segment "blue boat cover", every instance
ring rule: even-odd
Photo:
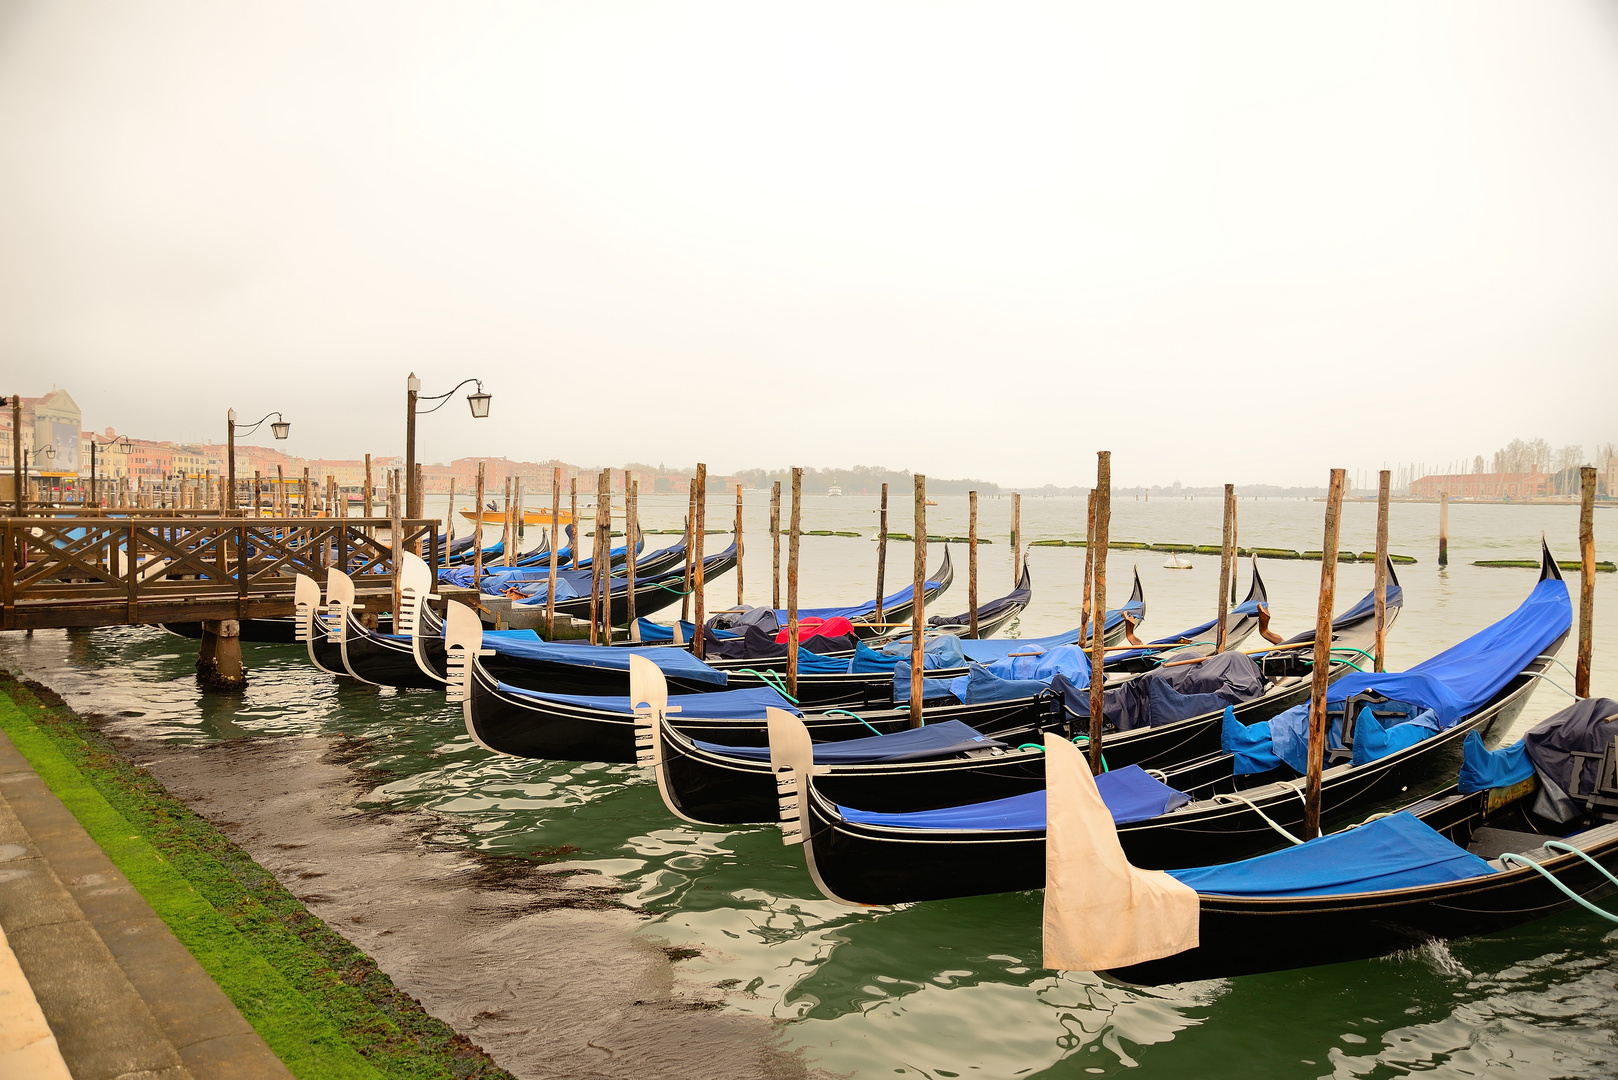
[[[798,649],[798,671],[799,675],[810,674],[848,674],[851,670],[852,658],[846,655],[839,657],[827,656],[809,651],[800,645]]]
[[[818,764],[852,764],[891,763],[926,760],[947,757],[968,751],[1008,746],[1003,742],[983,735],[960,721],[950,720],[903,731],[857,739],[816,744],[814,748],[814,761]],[[769,747],[737,747],[694,741],[695,745],[710,752],[755,761],[769,761]]]
[[[1347,698],[1373,690],[1415,715],[1429,710],[1436,731],[1446,730],[1487,702],[1571,627],[1571,607],[1565,582],[1554,578],[1540,581],[1512,614],[1403,673],[1356,672],[1337,681],[1327,692],[1327,708],[1338,713],[1327,745],[1341,747],[1341,713]],[[1268,723],[1276,754],[1300,773],[1307,769],[1308,702],[1282,712]],[[1238,759],[1237,772],[1244,771]]]
[[[1172,636],[1149,641],[1145,647],[1134,650],[1109,651],[1107,659],[1109,665],[1121,660],[1160,653],[1180,644],[1214,643],[1216,639],[1215,630],[1218,620],[1213,619]],[[1231,621],[1257,614],[1260,604],[1255,600],[1250,600],[1228,610]],[[1166,661],[1172,657],[1163,657]]]
[[[1496,872],[1486,861],[1462,849],[1406,811],[1402,811],[1369,823],[1274,853],[1230,864],[1168,871],[1172,876],[1201,893],[1245,897],[1278,897],[1364,893],[1464,880]]]
[[[967,659],[985,663],[1005,657],[1009,652],[1021,652],[1035,645],[1049,650],[1059,646],[1080,643],[1086,636],[1086,623],[1064,632],[1039,638],[995,638],[962,641],[962,649]],[[1138,622],[1145,603],[1132,600],[1121,608],[1108,610],[1104,621],[1105,633],[1110,633],[1122,624],[1126,612]]]
[[[1246,725],[1236,719],[1233,707],[1226,707],[1222,718],[1221,751],[1234,756],[1234,775],[1248,775],[1266,772],[1281,767],[1281,759],[1276,753],[1269,720]]]
[[[1526,743],[1520,740],[1495,751],[1487,750],[1478,731],[1468,733],[1463,745],[1463,762],[1459,775],[1459,792],[1468,793],[1515,785],[1534,775],[1534,765],[1528,756]]]
[[[1416,744],[1437,733],[1436,721],[1431,710],[1422,710],[1409,719],[1393,724],[1386,724],[1384,720],[1373,715],[1371,707],[1362,709],[1354,730],[1351,764],[1360,765],[1393,754]]]
[[[673,628],[656,623],[645,617],[637,619],[640,631],[640,637],[643,642],[673,642]],[[681,621],[682,639],[687,642],[691,642],[694,638],[695,632],[695,624],[688,621]]]
[[[670,696],[669,705],[682,708],[671,716],[676,724],[688,717],[711,719],[765,720],[767,707],[779,708],[801,718],[802,712],[774,690],[767,687]],[[501,682],[497,685],[501,692],[512,696],[624,715],[633,715],[633,707],[628,696],[596,696],[553,694],[516,687]]]
[[[879,652],[861,641],[856,643],[853,662],[848,671],[858,674],[883,674],[895,672],[900,663],[908,667],[911,651],[909,639],[899,642],[890,643]],[[927,670],[962,668],[967,665],[960,639],[951,633],[924,639],[923,650],[923,667]]]
[[[546,642],[532,638],[496,639],[487,642],[499,656],[591,669],[629,672],[630,657],[638,655],[650,660],[666,675],[717,687],[725,686],[728,678],[724,672],[712,667],[683,649],[660,646],[645,648],[593,645],[571,642]]]
[[[1049,689],[1049,682],[1041,679],[1015,679],[1002,677],[983,665],[973,663],[967,675],[951,680],[924,680],[924,682],[939,682],[947,686],[949,693],[961,702],[968,704],[1015,700],[1036,697]],[[900,671],[895,674],[894,696],[897,701],[900,691],[898,684],[903,681],[905,694],[909,692],[909,671]],[[924,688],[924,701],[928,691]]]
[[[981,803],[908,813],[882,813],[862,811],[839,806],[838,810],[844,820],[857,823],[916,829],[1042,831],[1046,826],[1046,792],[1042,790]],[[1153,818],[1187,804],[1190,796],[1160,783],[1135,764],[1096,776],[1097,786],[1117,825]]]

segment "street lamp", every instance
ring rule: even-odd
[[[235,442],[237,431],[236,414],[233,408],[228,411],[227,419],[228,439],[228,451],[227,512],[234,512],[236,508],[236,495]],[[241,433],[248,436],[272,416],[277,418],[271,425],[273,437],[278,441],[288,439],[290,425],[278,411],[272,411],[253,424],[244,428]]]
[[[121,443],[126,455],[131,447],[127,436],[119,435],[115,436],[104,443],[98,444],[93,433],[90,440],[91,458],[90,499],[99,508],[99,501],[97,489],[97,452],[98,446],[114,446]]]
[[[479,419],[488,418],[491,396],[483,390],[481,380],[474,378],[465,379],[451,390],[440,395],[424,396],[420,394],[420,381],[412,372],[407,381],[406,479],[405,517],[416,518],[421,516],[421,494],[415,478],[415,438],[418,401],[440,401],[438,405],[424,411],[430,413],[442,407],[451,396],[470,383],[476,383],[476,391],[466,396],[473,418]]]

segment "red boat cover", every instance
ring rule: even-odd
[[[841,616],[828,619],[813,617],[801,620],[798,627],[800,644],[805,639],[820,636],[838,637],[853,634],[854,630],[850,620]],[[786,644],[788,631],[784,626],[773,640],[778,644]]]

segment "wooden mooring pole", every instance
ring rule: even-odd
[[[1345,469],[1332,469],[1326,512],[1321,578],[1312,666],[1312,681],[1305,797],[1305,816],[1302,837],[1306,842],[1320,835],[1321,786],[1327,735],[1327,693],[1330,679],[1332,626],[1341,506],[1344,492]]]
[[[1021,576],[1021,568],[1020,563],[1021,553],[1020,510],[1020,493],[1012,493],[1012,509],[1010,539],[1013,557],[1012,564],[1013,580],[1012,585],[1014,589]]]
[[[626,495],[625,521],[626,549],[626,616],[630,640],[637,643],[641,640],[636,607],[636,594],[637,544],[639,531],[638,510],[638,481],[631,480],[629,470],[624,471]]]
[[[369,518],[373,516],[374,481],[372,467],[371,455],[367,453],[364,457],[365,476],[364,481],[365,485],[364,496],[364,511],[365,517]]]
[[[1386,605],[1388,557],[1387,553],[1391,487],[1391,474],[1389,470],[1381,470],[1379,477],[1375,575],[1375,626],[1374,671],[1380,673],[1385,671]]]
[[[969,492],[969,530],[968,534],[969,556],[969,617],[968,638],[978,639],[978,494],[975,490]]]
[[[1597,483],[1596,468],[1587,466],[1580,469],[1581,491],[1581,503],[1579,532],[1581,565],[1579,635],[1575,675],[1575,694],[1582,699],[1591,696],[1591,674],[1593,643],[1593,618],[1595,583],[1595,555],[1593,515]]]
[[[570,477],[570,515],[571,539],[569,544],[572,569],[576,571],[579,567],[580,561],[579,550],[582,545],[582,533],[580,521],[578,514],[578,479],[576,473]]]
[[[1225,484],[1224,491],[1223,526],[1217,612],[1216,643],[1215,653],[1221,653],[1226,650],[1228,626],[1228,612],[1232,587],[1234,531],[1235,525],[1234,484]]]
[[[770,528],[772,543],[772,610],[780,610],[781,606],[780,586],[781,582],[781,552],[780,521],[781,481],[774,481],[772,488],[770,514]]]
[[[924,593],[926,582],[926,556],[927,540],[925,476],[917,472],[914,476],[914,534],[913,607],[911,621],[911,688],[909,716],[909,727],[914,728],[923,726],[924,650]]]
[[[1103,747],[1105,638],[1106,572],[1107,548],[1110,516],[1110,451],[1098,451],[1098,482],[1093,492],[1094,523],[1092,547],[1094,551],[1094,598],[1090,637],[1091,660],[1089,740],[1089,760],[1093,775],[1098,775],[1104,770]]]
[[[557,584],[559,545],[561,541],[561,533],[559,521],[561,468],[553,466],[553,486],[551,535],[548,565],[546,610],[545,615],[546,637],[547,641],[555,641],[555,595]]]
[[[483,561],[483,526],[481,510],[485,493],[485,463],[479,460],[477,468],[475,488],[475,506],[473,547],[474,551],[472,584],[474,589],[481,590],[482,565]]]
[[[1438,564],[1441,567],[1447,566],[1449,560],[1448,555],[1448,491],[1441,491],[1439,510],[1439,531]]]
[[[798,695],[798,596],[801,519],[801,488],[802,468],[794,467],[791,471],[787,580],[787,694],[795,699]]]
[[[735,544],[737,551],[736,571],[737,607],[743,607],[744,600],[743,557],[744,553],[743,538],[743,490],[742,485],[739,481],[736,486],[736,503],[734,535]]]
[[[1233,608],[1237,604],[1239,569],[1239,541],[1238,518],[1239,498],[1235,493],[1233,484],[1230,502],[1231,532],[1232,569],[1229,592],[1230,604]]]
[[[1095,629],[1091,626],[1095,541],[1096,507],[1096,492],[1093,488],[1088,494],[1087,505],[1087,521],[1086,548],[1083,577],[1081,604],[1081,617],[1082,641],[1088,642]]]
[[[881,487],[879,514],[879,535],[878,535],[875,621],[880,624],[885,620],[883,607],[885,587],[885,571],[888,541],[888,508],[889,486],[885,482]]]
[[[680,622],[689,621],[693,573],[692,559],[694,538],[693,527],[695,516],[695,502],[696,490],[694,478],[688,484],[688,507],[685,519],[684,548],[684,569],[681,601]],[[678,627],[675,640],[679,640]]]
[[[699,660],[704,656],[705,590],[705,569],[703,562],[705,551],[706,481],[707,477],[706,464],[698,462],[695,486],[696,511],[693,526],[693,535],[695,550],[692,556],[693,623],[694,629],[693,653]]]

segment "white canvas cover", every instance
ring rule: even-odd
[[[1197,892],[1163,872],[1137,870],[1126,859],[1111,815],[1098,790],[1083,752],[1057,733],[1046,735],[1047,809],[1047,867],[1043,925],[1044,966],[1051,969],[1094,971],[1123,967],[1179,953],[1198,945],[1199,907]]]

